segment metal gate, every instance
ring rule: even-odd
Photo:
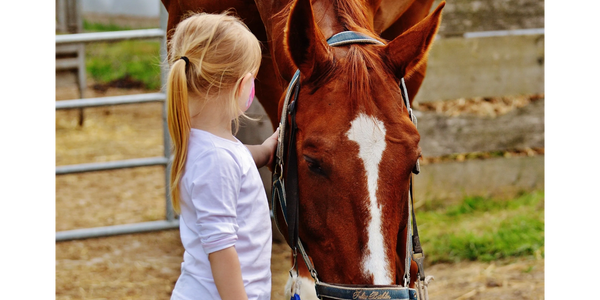
[[[56,166],[56,175],[98,171],[147,166],[165,165],[165,173],[166,220],[129,224],[71,230],[56,232],[56,241],[79,239],[134,233],[177,228],[179,224],[169,200],[169,177],[168,166],[170,154],[170,139],[166,122],[166,106],[163,105],[162,115],[163,125],[164,155],[159,157],[133,159],[100,163],[91,163],[60,166]],[[56,46],[85,43],[115,41],[135,39],[161,39],[160,61],[166,61],[166,26],[168,14],[160,3],[160,28],[152,29],[119,31],[111,32],[87,33],[60,35],[56,35]],[[96,107],[151,102],[166,102],[166,94],[162,91],[158,93],[151,93],[134,95],[94,98],[56,101],[56,110],[78,108]],[[161,81],[164,89],[166,70],[161,68]]]

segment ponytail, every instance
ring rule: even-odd
[[[198,96],[197,106],[201,110],[207,101],[223,92],[228,92],[226,101],[219,102],[233,120],[233,131],[237,132],[239,125],[239,116],[249,119],[241,110],[236,97],[242,78],[248,73],[256,74],[260,68],[262,53],[260,43],[244,23],[237,18],[226,13],[216,14],[199,13],[191,15],[177,25],[168,44],[168,62],[170,69],[167,81],[167,121],[172,143],[173,158],[171,164],[169,184],[171,201],[175,212],[180,213],[180,182],[184,172],[187,158],[189,136],[191,129],[191,120],[188,94]]]
[[[167,119],[168,127],[172,142],[174,155],[171,165],[170,182],[171,199],[175,212],[180,213],[180,192],[179,183],[183,174],[187,155],[187,149],[189,136],[191,125],[188,103],[188,91],[186,73],[186,61],[179,59],[174,62],[168,75],[167,88]]]

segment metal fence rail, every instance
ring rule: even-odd
[[[56,102],[56,110],[78,108],[96,107],[105,106],[110,106],[128,104],[133,104],[151,102],[160,102],[165,101],[166,97],[165,93],[149,93],[145,94],[106,97],[92,98],[68,100],[64,100]]]
[[[133,224],[117,225],[102,227],[100,227],[62,231],[56,233],[56,241],[61,241],[81,239],[101,237],[114,235],[138,233],[170,229],[176,228],[180,225],[178,220],[169,221],[165,220],[158,221],[146,222]]]
[[[169,200],[169,178],[168,165],[170,153],[170,140],[166,123],[166,109],[163,104],[163,128],[164,156],[160,157],[143,158],[118,161],[59,166],[56,167],[56,175],[129,168],[159,165],[165,165],[165,188],[166,210],[166,220],[131,224],[115,225],[111,226],[70,230],[56,232],[56,241],[91,238],[114,235],[136,233],[177,228],[179,223],[175,216],[173,209]],[[56,35],[56,46],[77,43],[110,42],[135,39],[162,39],[160,55],[163,62],[166,55],[166,30],[167,12],[159,3],[161,12],[160,19],[161,29],[130,30],[124,31]],[[150,93],[144,94],[82,99],[56,101],[56,110],[65,109],[95,107],[152,102],[165,102],[166,97],[164,93]],[[165,75],[165,70],[161,69],[161,79],[164,87]]]
[[[150,158],[144,158],[115,161],[96,163],[91,163],[71,165],[57,166],[56,169],[56,175],[62,175],[67,174],[89,172],[129,168],[141,167],[145,166],[166,165],[168,164],[168,158],[164,157],[152,157]]]
[[[56,35],[56,45],[75,43],[105,42],[110,42],[134,39],[143,39],[164,38],[165,34],[165,30],[161,29],[144,29],[140,30],[132,30],[122,31],[104,32],[84,33],[61,35]]]

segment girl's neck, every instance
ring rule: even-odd
[[[224,109],[221,103],[225,103],[226,99],[216,99],[218,98],[207,100],[202,99],[197,95],[189,94],[189,106],[191,126],[193,128],[202,130],[223,138],[234,141],[237,141],[232,133],[231,120]]]

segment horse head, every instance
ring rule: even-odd
[[[338,0],[338,20],[353,19],[356,24],[342,23],[342,27],[379,40],[383,44],[355,44],[336,47],[329,46],[314,17],[310,0],[299,0],[292,4],[284,33],[284,48],[293,64],[300,72],[300,86],[296,108],[296,151],[299,198],[299,235],[322,281],[349,284],[401,284],[404,260],[405,237],[408,218],[409,183],[412,171],[420,156],[419,134],[408,113],[399,85],[401,78],[409,78],[428,52],[440,22],[444,1],[427,17],[401,35],[387,43],[370,30],[368,24],[361,24],[351,16],[341,16]]]

